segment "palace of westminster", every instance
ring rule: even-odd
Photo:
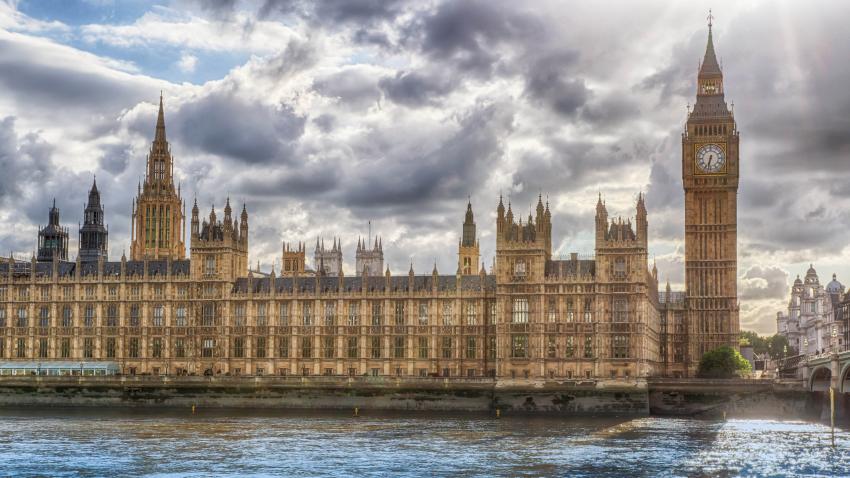
[[[500,200],[497,208],[495,266],[488,272],[481,264],[472,206],[468,203],[458,246],[458,268],[455,274],[423,273],[394,274],[383,264],[383,243],[373,238],[357,243],[356,274],[343,274],[341,245],[317,242],[312,269],[307,268],[305,244],[282,244],[282,270],[249,271],[249,216],[245,205],[234,212],[228,199],[220,217],[214,209],[202,216],[195,202],[186,232],[185,202],[174,182],[172,157],[166,133],[162,98],[144,180],[132,204],[130,258],[108,261],[108,233],[96,183],[92,185],[79,234],[79,250],[74,260],[68,260],[69,229],[62,227],[55,201],[46,226],[39,231],[37,256],[28,262],[7,258],[0,263],[0,360],[38,362],[114,362],[122,374],[183,375],[355,375],[556,379],[624,379],[655,376],[693,376],[702,353],[722,345],[737,345],[739,328],[736,280],[736,219],[739,133],[724,98],[723,75],[715,57],[710,24],[706,52],[698,72],[696,101],[682,133],[682,175],[685,198],[685,250],[686,292],[659,291],[657,271],[648,261],[648,219],[643,195],[637,198],[634,221],[610,218],[601,197],[596,206],[594,257],[552,258],[552,217],[548,205],[538,199],[536,214],[523,218]]]

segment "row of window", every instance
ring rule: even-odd
[[[30,285],[22,285],[14,287],[16,294],[13,296],[20,300],[30,300]],[[167,286],[157,284],[150,287],[150,293],[153,298],[165,299]],[[93,285],[87,285],[82,288],[82,297],[86,299],[98,299],[97,286]],[[132,298],[141,298],[143,290],[142,285],[132,285],[127,287],[127,295]],[[40,299],[46,301],[51,299],[51,286],[47,285],[43,286],[36,286]],[[111,299],[118,299],[120,295],[120,289],[118,285],[110,285],[106,287],[106,298]],[[75,297],[74,290],[74,286],[61,286],[61,297],[65,300],[71,300]],[[175,287],[175,293],[178,298],[185,298],[188,294],[188,287],[184,285]],[[0,301],[8,300],[8,286],[0,286]]]
[[[477,359],[482,346],[481,339],[476,337],[467,337],[462,342],[452,337],[442,337],[437,343],[436,355],[432,353],[432,348],[428,337],[419,337],[415,344],[415,358],[424,359],[436,358],[453,359],[455,347],[461,345],[464,359]],[[358,337],[346,337],[343,350],[338,350],[335,337],[322,337],[317,348],[313,340],[301,340],[299,358],[344,358],[357,359],[361,358],[361,344]],[[393,337],[388,351],[383,345],[381,336],[373,336],[365,341],[365,357],[376,359],[386,358],[407,359],[407,343],[404,336]],[[230,358],[247,358],[248,341],[252,340],[253,358],[269,358],[268,340],[265,336],[249,339],[242,337],[233,337],[230,346]],[[166,351],[164,339],[160,337],[151,337],[149,341],[149,358],[163,358]],[[187,358],[190,343],[188,339],[173,338],[171,356],[175,358]],[[277,358],[294,358],[290,337],[277,337]],[[141,337],[128,337],[126,341],[126,358],[141,358]],[[119,339],[109,336],[103,340],[103,357],[108,358],[117,358]],[[201,342],[201,357],[218,357],[217,341],[213,338],[203,338]],[[33,358],[49,358],[49,342],[47,338],[39,338],[34,345]],[[13,358],[30,358],[26,338],[18,338],[14,343]],[[72,358],[72,342],[70,338],[59,338],[58,343],[58,358]],[[82,358],[95,358],[95,339],[88,337],[82,339]],[[491,337],[488,358],[495,359],[495,341]],[[6,357],[5,341],[0,339],[0,357]]]
[[[464,359],[477,359],[482,345],[480,337],[468,337],[459,340],[453,337],[440,337],[436,342],[436,356],[432,356],[432,346],[428,337],[417,337],[414,349],[415,358],[424,359],[436,358],[449,359],[455,358],[454,351],[456,346],[461,346]],[[317,340],[301,340],[298,358],[361,358],[361,337],[345,337],[343,350],[339,350],[336,337],[327,336]],[[595,358],[593,335],[585,335],[580,351],[575,336],[567,336],[561,345],[555,336],[547,336],[545,344],[545,358]],[[391,338],[388,350],[384,347],[381,336],[370,336],[365,339],[365,357],[375,359],[386,358],[407,359],[408,343],[405,336],[395,336]],[[268,358],[268,339],[264,337],[245,338],[233,337],[230,346],[230,357],[235,358],[247,358],[248,341],[252,340],[253,358]],[[531,358],[528,334],[512,334],[511,339],[511,358]],[[629,358],[629,335],[613,335],[611,346],[611,358]],[[165,351],[163,337],[151,337],[149,344],[149,358],[163,358]],[[141,358],[141,341],[140,337],[128,337],[126,341],[126,357],[131,358]],[[174,338],[172,342],[172,358],[187,358],[188,339]],[[291,358],[291,338],[287,336],[277,337],[277,358]],[[201,342],[201,357],[217,357],[217,341],[213,338],[204,338]],[[104,348],[103,355],[107,358],[115,358],[119,339],[107,336],[103,343]],[[35,358],[49,358],[49,343],[47,338],[39,338],[35,344]],[[84,358],[94,358],[95,338],[82,338],[82,354]],[[15,343],[14,358],[28,358],[26,338],[18,338]],[[71,338],[59,338],[59,358],[71,358]],[[495,360],[495,337],[488,337],[487,357]],[[5,356],[5,341],[0,340],[0,357]]]
[[[119,327],[119,314],[117,305],[107,305],[104,326],[111,327]],[[87,327],[96,327],[96,307],[92,304],[84,306],[82,326]],[[35,326],[42,327],[51,327],[50,308],[42,305],[38,310]],[[14,327],[29,327],[28,307],[21,306],[16,309]],[[165,326],[165,308],[161,305],[157,305],[152,308],[151,326]],[[174,308],[174,326],[183,327],[188,326],[186,306],[181,305]],[[137,327],[141,325],[141,308],[137,303],[129,307],[128,326]],[[70,327],[74,326],[72,307],[65,305],[61,310],[61,327]],[[6,327],[6,310],[0,307],[0,327]]]
[[[314,310],[313,302],[301,302],[299,323],[304,326],[319,325],[337,325],[337,301],[324,301],[319,311]],[[575,322],[577,317],[582,317],[584,322],[592,322],[592,299],[584,298],[582,312],[576,312],[574,299],[566,299],[566,322]],[[513,298],[511,322],[515,324],[529,324],[529,300],[525,298]],[[612,322],[627,322],[629,318],[628,299],[616,296],[612,301]],[[479,326],[478,301],[466,301],[462,307],[462,325]],[[442,306],[438,313],[442,325],[448,326],[457,325],[454,310],[455,301],[442,301]],[[377,326],[384,325],[384,301],[372,301],[370,305],[371,312],[369,325]],[[399,300],[394,302],[391,314],[393,325],[406,325],[406,301]],[[361,302],[348,302],[346,325],[361,326]],[[234,306],[232,326],[247,326],[247,304],[239,303]],[[216,306],[212,303],[205,303],[202,308],[202,325],[209,326],[216,325]],[[418,306],[418,325],[429,325],[431,301],[419,301]],[[119,326],[119,309],[116,304],[106,305],[105,326]],[[291,303],[279,302],[279,326],[291,326]],[[165,326],[165,306],[158,304],[153,306],[150,326]],[[268,303],[261,302],[256,305],[256,326],[268,325]],[[178,305],[174,310],[174,326],[183,327],[188,326],[186,305]],[[83,311],[83,326],[90,327],[95,326],[96,308],[94,304],[87,304]],[[129,326],[141,326],[141,308],[139,304],[130,304],[129,309]],[[16,327],[28,327],[28,310],[26,306],[19,306],[16,311]],[[38,313],[38,327],[50,327],[50,309],[46,306],[41,306]],[[554,298],[549,300],[546,315],[549,322],[557,322],[559,317],[557,303]],[[62,327],[73,327],[73,309],[67,305],[61,309]],[[0,307],[0,326],[5,326],[6,310]],[[490,316],[495,315],[495,302],[488,302]]]
[[[566,336],[562,344],[558,343],[557,336],[546,336],[545,346],[545,358],[575,358],[579,357],[588,359],[596,357],[594,347],[593,335],[587,335],[583,336],[583,345],[579,351],[576,336]],[[511,358],[531,358],[532,354],[529,347],[529,336],[525,334],[511,334]],[[629,347],[630,341],[628,335],[613,335],[611,346],[611,358],[629,358]]]

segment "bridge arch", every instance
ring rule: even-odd
[[[839,376],[839,385],[838,390],[842,393],[850,393],[850,362],[849,362],[843,366],[841,370],[841,374]]]
[[[832,373],[829,364],[818,366],[812,370],[809,382],[809,391],[818,391],[827,392],[831,384]]]

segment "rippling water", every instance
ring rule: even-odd
[[[850,433],[836,431],[836,448],[831,447],[828,427],[811,423],[761,420],[709,421],[671,418],[589,419],[399,415],[366,416],[326,415],[305,416],[288,413],[201,411],[194,415],[184,412],[69,410],[0,410],[0,476],[471,476],[850,476]]]

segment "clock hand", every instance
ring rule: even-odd
[[[711,168],[711,164],[713,157],[712,155],[709,155],[707,166],[707,169],[710,170]]]

